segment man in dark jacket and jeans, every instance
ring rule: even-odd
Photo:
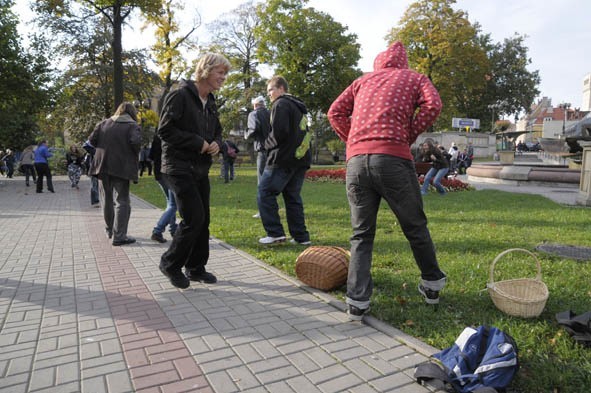
[[[220,88],[225,80],[230,67],[229,61],[223,55],[208,53],[198,60],[195,73],[195,81],[181,81],[179,88],[169,93],[165,99],[161,114],[158,135],[162,142],[162,155],[161,170],[164,180],[176,197],[177,206],[182,219],[169,248],[161,257],[160,268],[161,272],[170,279],[171,284],[179,288],[189,288],[190,280],[211,283],[217,282],[216,277],[205,270],[209,255],[210,187],[208,175],[212,162],[212,157],[216,157],[220,151],[222,130],[214,97],[212,93]],[[181,271],[184,266],[185,274]]]
[[[300,128],[300,122],[307,113],[307,109],[302,101],[287,93],[288,87],[286,80],[282,77],[276,75],[267,83],[267,91],[272,102],[271,117],[271,131],[264,143],[264,147],[268,154],[267,162],[258,189],[257,201],[261,219],[267,236],[259,239],[259,244],[272,244],[284,242],[286,238],[283,226],[280,220],[277,196],[281,193],[284,199],[289,232],[293,238],[290,242],[305,245],[310,245],[310,237],[305,224],[303,203],[300,193],[303,185],[305,174],[311,163],[311,155],[308,149],[301,159],[296,157],[296,151],[303,142],[305,134]]]

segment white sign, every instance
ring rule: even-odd
[[[479,129],[480,127],[480,121],[479,119],[459,118],[452,118],[452,127],[455,128],[462,128],[469,127],[472,129]]]

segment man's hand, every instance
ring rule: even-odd
[[[201,152],[201,154],[206,154],[210,148],[210,144],[206,141],[204,140]]]
[[[208,145],[207,153],[213,156],[217,155],[219,153],[220,149],[216,141],[213,141],[212,143]]]

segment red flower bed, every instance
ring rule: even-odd
[[[309,170],[306,174],[306,179],[313,181],[341,182],[345,182],[346,176],[346,171],[345,167],[340,169],[331,169]],[[451,192],[469,190],[473,188],[469,184],[465,183],[458,179],[454,178],[446,178],[441,181],[446,190]],[[424,176],[419,176],[419,183],[422,185],[424,181]]]
[[[306,171],[306,179],[314,181],[340,181],[345,182],[346,176],[346,168],[341,168],[339,169],[313,170]]]

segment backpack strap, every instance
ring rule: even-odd
[[[578,316],[569,310],[556,314],[557,323],[562,326],[576,342],[587,347],[591,347],[591,311],[585,313]]]
[[[414,372],[414,376],[419,384],[423,385],[425,382],[429,382],[434,388],[441,389],[447,386],[451,385],[451,381],[448,376],[445,372],[440,366],[433,362],[427,362],[418,365]]]

